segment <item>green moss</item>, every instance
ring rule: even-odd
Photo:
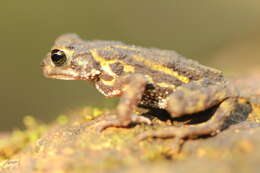
[[[69,120],[67,115],[59,115],[56,121],[57,121],[58,124],[62,125],[66,125],[67,124]]]
[[[5,161],[3,160],[9,159],[18,153],[29,145],[35,143],[47,129],[47,126],[43,124],[38,123],[33,117],[34,116],[25,116],[23,120],[24,124],[26,128],[25,130],[21,130],[17,129],[9,133],[7,137],[0,140],[0,161]]]

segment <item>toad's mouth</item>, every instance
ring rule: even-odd
[[[63,80],[76,80],[80,79],[80,76],[75,71],[68,69],[54,69],[50,66],[46,66],[44,67],[43,68],[43,73],[46,78],[51,78]]]
[[[43,62],[42,66],[43,74],[46,78],[50,78],[64,80],[92,80],[96,79],[96,78],[100,73],[99,71],[95,70],[91,70],[91,71],[87,73],[85,70],[81,71],[82,70],[76,70],[66,67],[54,67],[50,65],[45,65]]]
[[[70,69],[57,69],[47,68],[43,68],[43,73],[46,78],[49,78],[63,80],[89,80],[91,79],[91,75],[88,75],[84,73],[75,71]]]
[[[62,80],[91,80],[92,78],[92,77],[90,74],[89,76],[77,74],[75,73],[47,73],[49,74],[44,73],[44,76],[48,78],[50,78]]]
[[[47,75],[44,75],[49,78],[51,78],[63,80],[78,80],[81,78],[79,76],[75,76],[70,74],[58,73],[51,73]]]

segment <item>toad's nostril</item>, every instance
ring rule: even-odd
[[[43,60],[40,64],[40,67],[44,67],[45,66],[45,62]]]

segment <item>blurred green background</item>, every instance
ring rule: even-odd
[[[107,100],[96,91],[94,87],[83,81],[65,81],[45,79],[42,75],[39,64],[51,46],[56,37],[62,34],[70,32],[76,33],[85,39],[119,40],[130,44],[176,50],[186,56],[200,61],[205,64],[226,70],[237,67],[242,64],[241,68],[245,67],[243,63],[250,61],[248,55],[257,56],[252,51],[258,52],[260,32],[260,0],[216,0],[212,1],[206,0],[187,1],[177,0],[96,0],[88,1],[44,0],[40,1],[30,0],[0,0],[0,47],[1,53],[0,80],[0,130],[6,130],[21,126],[22,118],[26,115],[33,115],[44,121],[49,121],[53,119],[59,114],[85,105],[100,106],[113,106],[115,101]],[[224,68],[223,64],[229,64],[228,68]],[[248,49],[243,49],[245,42]],[[256,46],[251,50],[251,43]]]

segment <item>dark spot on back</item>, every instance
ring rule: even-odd
[[[117,62],[118,63],[110,64],[110,66],[112,70],[115,74],[119,75],[123,73],[124,67],[121,63]]]

